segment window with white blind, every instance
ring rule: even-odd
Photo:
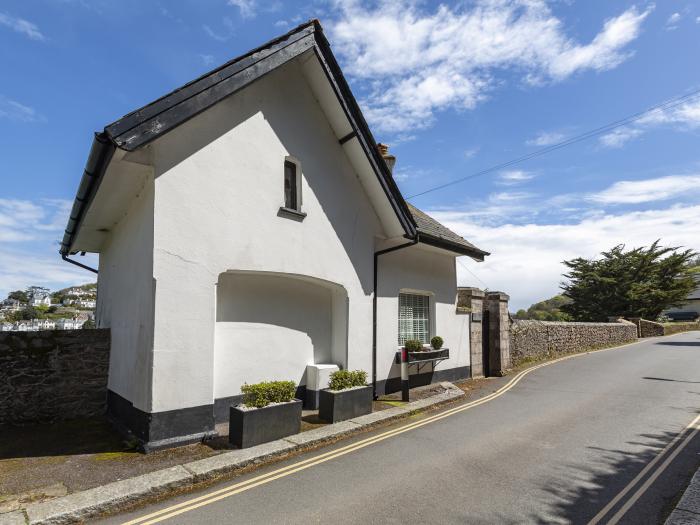
[[[398,343],[401,347],[407,340],[413,339],[418,340],[425,344],[430,343],[430,300],[428,295],[413,294],[407,293],[399,293],[399,320]]]

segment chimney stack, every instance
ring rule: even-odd
[[[389,149],[388,145],[382,143],[378,143],[377,145],[380,153],[384,159],[390,171],[393,175],[393,169],[396,162],[396,157],[389,153]]]

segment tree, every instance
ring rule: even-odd
[[[563,276],[570,281],[562,284],[563,295],[571,300],[570,304],[563,305],[561,309],[575,320],[584,321],[606,321],[609,316],[657,318],[661,312],[669,307],[682,304],[696,285],[689,262],[699,255],[691,250],[679,251],[679,247],[661,247],[658,240],[648,248],[643,247],[625,251],[625,245],[619,245],[606,252],[601,252],[602,258],[595,260],[588,260],[580,257],[563,262],[570,271]]]
[[[24,320],[31,320],[39,317],[37,310],[33,307],[29,306],[17,311],[6,313],[6,319],[10,322],[16,322]]]
[[[527,310],[521,309],[515,314],[515,319],[530,319],[546,321],[565,321],[570,320],[569,316],[561,310],[562,306],[569,303],[569,299],[561,295],[557,295],[549,299],[531,305]]]
[[[28,302],[28,296],[26,292],[21,290],[17,290],[9,293],[7,297],[10,299],[18,301],[24,303]]]
[[[87,319],[84,323],[83,322],[82,329],[92,329],[96,328],[96,326],[95,321],[91,319]]]

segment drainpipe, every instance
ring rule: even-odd
[[[63,254],[62,257],[63,260],[70,263],[89,271],[94,272],[96,275],[99,271],[95,269],[79,262],[71,259],[65,254]]]
[[[378,256],[412,246],[420,242],[417,233],[416,237],[410,242],[374,252],[374,275],[373,312],[373,337],[372,356],[373,362],[372,375],[373,397],[375,400],[378,398],[376,385],[377,381],[377,294],[378,272]]]

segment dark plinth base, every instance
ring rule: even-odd
[[[230,407],[229,434],[229,442],[241,448],[246,448],[299,433],[301,424],[302,401],[296,399],[290,402],[274,405],[252,410],[242,410],[235,406]]]
[[[319,408],[319,418],[332,423],[349,419],[370,413],[372,412],[372,386],[357,388],[339,391],[333,391],[325,389],[320,391]]]

